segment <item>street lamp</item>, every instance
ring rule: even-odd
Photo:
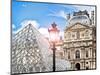
[[[55,60],[55,55],[56,47],[55,47],[57,42],[59,41],[59,31],[56,26],[57,26],[55,23],[55,22],[50,26],[52,27],[48,28],[48,30],[50,38],[49,39],[50,43],[52,43],[53,56],[53,72],[55,72],[56,65]]]

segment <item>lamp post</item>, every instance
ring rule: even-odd
[[[50,26],[52,27],[48,28],[48,30],[50,38],[49,39],[50,43],[52,43],[53,56],[53,72],[55,72],[56,66],[55,55],[56,51],[56,47],[55,47],[57,42],[59,41],[59,31],[56,26],[57,26],[55,23],[55,22]]]

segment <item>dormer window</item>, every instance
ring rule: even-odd
[[[78,49],[75,54],[76,54],[76,58],[80,58],[80,51]]]

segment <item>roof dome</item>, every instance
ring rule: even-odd
[[[77,16],[73,16],[69,21],[69,25],[73,25],[77,23],[80,23],[85,25],[89,25],[90,24],[90,20],[88,16],[84,15],[79,15]]]

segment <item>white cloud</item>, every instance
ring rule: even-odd
[[[49,38],[49,33],[47,28],[42,27],[38,29],[40,33],[44,35],[44,36]],[[63,38],[61,39],[64,39],[64,31],[60,31],[59,36]]]
[[[49,35],[48,28],[42,27],[38,29],[40,33],[44,35],[44,36],[49,38]],[[59,37],[63,37],[61,38],[64,39],[64,31],[60,31],[59,33]]]
[[[49,37],[48,29],[43,27],[42,27],[38,29],[40,33],[44,35],[45,37]]]
[[[60,38],[61,36],[63,40],[64,38],[64,31],[60,31],[59,36],[60,34]]]
[[[43,28],[40,28],[38,29],[40,33],[44,35],[45,37],[49,38],[49,33],[47,28],[41,27]],[[64,31],[60,31],[59,36],[60,38],[61,36],[63,41],[64,37]]]
[[[16,31],[13,31],[13,34],[15,34],[21,30],[26,26],[31,23],[41,34],[48,38],[49,38],[49,35],[48,28],[42,27],[39,28],[40,25],[39,24],[36,20],[26,20],[22,21],[20,25],[22,26]],[[60,31],[59,36],[63,37],[62,38],[63,40],[64,36],[64,31]],[[13,28],[15,28],[15,26],[16,25],[12,24]]]
[[[27,7],[27,5],[23,4],[22,5],[23,7]]]
[[[91,11],[95,11],[95,7],[91,6],[74,6],[78,12],[80,9],[82,11],[87,10],[90,16],[91,16]]]
[[[16,31],[13,29],[16,29],[16,25],[14,24],[12,24],[12,28],[13,32],[12,30],[12,35],[16,34]]]
[[[36,20],[26,20],[22,21],[20,25],[22,26],[16,31],[13,31],[13,34],[15,34],[19,32],[21,30],[26,26],[31,23],[40,33],[46,37],[49,37],[48,29],[44,27],[39,28],[40,25],[39,24]],[[13,26],[14,27],[15,27],[14,23]]]
[[[58,12],[54,12],[54,11],[50,13],[52,14],[48,14],[48,16],[52,16],[59,17],[66,19],[66,14],[68,14],[64,12],[66,11],[61,10]]]
[[[22,26],[16,31],[13,31],[13,35],[17,33],[21,30],[26,26],[31,23],[43,36],[49,38],[49,35],[48,28],[42,27],[39,28],[39,23],[37,21],[33,20],[24,20],[23,23],[22,21],[20,25]],[[64,39],[64,31],[60,31],[59,36],[63,38],[61,39]],[[13,24],[14,29],[15,27],[15,25]]]
[[[91,16],[91,11],[95,11],[95,7],[93,6],[80,5],[71,5],[71,8],[70,6],[62,5],[62,6],[71,10],[73,10],[73,12],[76,11],[82,10],[81,11],[87,10],[90,16]]]
[[[15,34],[19,32],[21,30],[26,26],[29,24],[32,24],[37,30],[39,27],[39,23],[35,20],[26,20],[22,21],[20,25],[22,26],[17,30],[12,32],[16,33]]]
[[[16,28],[15,24],[12,24],[12,29],[15,29]]]
[[[91,11],[95,10],[95,7],[91,6],[73,6],[78,10],[84,10]]]
[[[23,20],[25,21],[21,22],[21,26],[22,28],[29,24],[32,24],[37,30],[39,27],[39,23],[35,20]]]

